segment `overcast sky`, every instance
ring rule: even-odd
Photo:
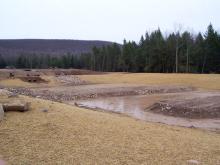
[[[123,39],[138,41],[141,35],[147,31],[151,31],[160,27],[163,32],[169,32],[173,30],[177,24],[182,24],[184,29],[188,29],[195,32],[200,31],[204,32],[211,21],[217,31],[220,29],[220,0],[0,0],[0,39],[7,39],[33,38],[54,39],[74,39],[97,40],[107,40],[122,43]]]

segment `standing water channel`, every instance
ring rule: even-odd
[[[117,113],[124,114],[133,118],[149,122],[163,123],[164,124],[180,126],[187,127],[199,128],[217,131],[215,130],[220,130],[220,125],[219,120],[211,119],[192,119],[176,117],[159,114],[153,113],[146,109],[155,103],[161,100],[175,97],[179,94],[172,94],[166,93],[168,94],[157,94],[147,95],[131,96],[109,97],[101,98],[86,100],[77,101],[77,106],[85,108],[95,110],[100,110],[104,111]],[[73,102],[68,102],[68,104],[75,105],[75,103]]]

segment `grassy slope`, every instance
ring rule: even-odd
[[[127,74],[121,73],[109,73],[111,74],[97,75],[87,75],[79,76],[83,79],[94,83],[128,83],[139,84],[160,85],[173,85],[171,84],[178,85],[186,85],[200,88],[209,89],[220,89],[220,75],[218,74],[169,74],[141,73],[131,73]]]
[[[0,155],[11,164],[103,164],[187,164],[187,160],[193,159],[197,160],[202,164],[218,164],[220,159],[220,138],[219,134],[190,129],[143,122],[127,117],[120,115],[85,110],[59,103],[25,97],[25,99],[32,102],[31,111],[24,113],[11,112],[6,114],[5,120],[0,125]],[[48,113],[40,112],[44,108],[50,109]]]

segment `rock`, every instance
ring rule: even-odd
[[[4,117],[4,112],[3,107],[0,103],[0,121],[2,121]]]
[[[11,103],[7,103],[3,104],[3,108],[5,112],[10,111],[17,111],[22,112],[30,110],[29,109],[29,103],[25,102],[23,103],[17,102],[13,102]]]
[[[65,75],[58,76],[57,79],[58,82],[69,84],[77,86],[78,85],[82,85],[86,84],[86,82],[82,80],[78,77],[74,75],[68,75],[68,76],[64,74]]]
[[[49,112],[47,111],[49,110],[45,109],[40,110],[43,112]]]
[[[7,97],[9,98],[18,97],[18,94],[14,93],[12,93]]]
[[[187,162],[190,164],[198,164],[200,163],[196,160],[188,160]]]

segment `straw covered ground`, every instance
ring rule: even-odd
[[[109,73],[111,74],[95,75],[83,75],[79,77],[87,81],[95,83],[116,83],[114,84],[121,83],[137,84],[154,85],[182,85],[205,89],[218,90],[220,89],[220,75],[218,74],[172,74],[152,73]]]
[[[138,120],[119,114],[108,113],[89,110],[61,103],[24,96],[20,96],[16,99],[23,99],[31,103],[30,111],[22,113],[16,112],[6,112],[3,121],[0,122],[0,160],[4,160],[8,164],[16,165],[33,164],[41,165],[46,164],[124,164],[148,164],[152,165],[177,164],[193,164],[215,165],[220,164],[220,134],[215,132],[203,131],[198,129],[173,126],[157,123],[151,123]],[[138,74],[128,73],[107,73],[109,74],[87,75],[78,75],[82,80],[98,86],[101,85],[111,84],[115,85],[119,84],[134,85],[181,85],[198,88],[204,90],[214,90],[219,93],[220,87],[220,75],[172,74],[152,74],[142,73]],[[60,83],[55,76],[44,73],[42,77],[49,82],[44,84],[36,84],[24,82],[17,78],[13,79],[2,78],[0,82],[0,86],[5,87],[20,87],[41,89],[43,87],[65,87],[65,84]],[[11,99],[6,95],[0,99],[0,100]],[[69,84],[68,88],[72,88]]]
[[[199,164],[211,165],[220,163],[220,134],[193,129],[170,126],[159,124],[142,122],[122,115],[86,110],[64,104],[43,100],[30,98],[25,96],[20,96],[26,100],[32,102],[30,111],[23,113],[14,112],[6,113],[5,119],[0,124],[0,157],[10,164],[73,164],[188,164],[188,160],[194,160],[199,162]],[[45,108],[49,112],[44,112]]]

